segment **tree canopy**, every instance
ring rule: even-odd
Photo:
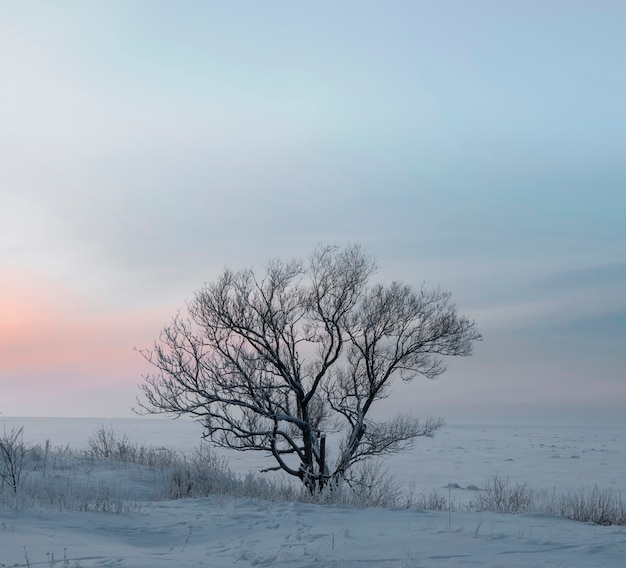
[[[348,475],[351,467],[362,460],[406,449],[417,436],[432,436],[442,421],[401,415],[384,422],[371,420],[371,411],[376,402],[388,396],[394,379],[409,381],[420,375],[432,380],[445,371],[444,356],[470,356],[473,342],[481,338],[472,320],[458,313],[449,292],[423,287],[417,290],[398,282],[369,284],[377,268],[374,262],[357,244],[343,248],[327,246],[317,248],[308,260],[271,260],[260,278],[250,269],[235,271],[227,269],[212,283],[205,284],[162,332],[152,349],[141,352],[157,371],[145,377],[141,406],[146,412],[193,416],[202,422],[205,437],[217,445],[231,449],[266,452],[273,456],[276,468],[300,479],[312,492]],[[333,448],[327,447],[332,437]]]

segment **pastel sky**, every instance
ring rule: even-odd
[[[147,364],[133,349],[150,346],[162,327],[205,281],[211,281],[223,267],[260,267],[271,257],[307,256],[318,243],[359,243],[379,261],[381,278],[450,289],[460,310],[474,317],[484,337],[471,358],[453,361],[441,379],[400,385],[380,411],[400,410],[445,417],[451,423],[626,424],[626,7],[623,1],[596,0],[263,2],[125,0],[0,0],[0,413],[15,416],[130,417]]]

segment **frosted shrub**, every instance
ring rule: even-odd
[[[351,504],[360,506],[389,507],[397,506],[401,492],[401,485],[395,481],[388,471],[383,468],[380,462],[364,462],[349,472],[349,477],[346,478],[345,483],[349,489],[344,487],[348,497],[347,504]]]
[[[23,427],[18,428],[12,428],[9,432],[5,429],[0,437],[0,476],[3,486],[7,485],[14,494],[17,493],[19,487],[25,475],[25,458],[27,453],[27,449],[23,441]]]
[[[504,478],[496,475],[488,479],[481,493],[479,493],[473,503],[473,507],[479,510],[488,511],[493,511],[512,514],[528,512],[532,510],[534,502],[534,492],[525,484],[510,485],[508,478]]]
[[[540,512],[547,513],[577,521],[594,523],[600,525],[626,525],[626,505],[623,501],[620,494],[610,489],[601,489],[596,486],[592,489],[583,489],[578,492],[557,495],[554,491],[551,495],[546,492],[535,493],[524,484],[510,485],[508,479],[495,476],[489,479],[483,490],[472,503],[472,508],[487,511],[495,511],[512,514],[530,512]]]
[[[175,499],[187,497],[199,497],[219,493],[223,494],[236,492],[240,483],[239,479],[228,467],[226,459],[215,455],[206,443],[203,443],[195,449],[190,459],[181,458],[169,470],[169,497]]]
[[[348,476],[342,479],[337,479],[325,485],[323,489],[313,494],[308,491],[298,491],[293,500],[304,502],[320,504],[339,504],[360,507],[394,507],[399,506],[402,491],[401,484],[395,481],[388,471],[383,469],[380,462],[371,461],[363,463],[351,469]],[[281,488],[284,493],[285,488]]]
[[[142,465],[154,468],[164,468],[175,465],[179,459],[175,451],[164,448],[154,448],[130,442],[126,435],[119,435],[111,429],[101,425],[94,432],[88,441],[87,455],[92,458],[101,459],[107,459],[124,464],[133,464]]]
[[[134,457],[134,463],[152,468],[161,469],[167,468],[173,466],[181,459],[177,452],[166,448],[152,448],[141,445],[137,447],[133,457]]]
[[[208,443],[202,442],[194,451],[190,458],[181,458],[172,467],[165,470],[167,487],[166,494],[173,499],[193,497],[202,497],[217,494],[225,494],[240,497],[255,498],[276,501],[294,501],[299,500],[299,492],[295,489],[294,485],[283,480],[270,479],[250,473],[242,477],[230,470],[226,458],[215,455]]]
[[[101,425],[95,429],[88,441],[89,453],[93,458],[110,458],[114,456],[116,452],[118,444],[127,445],[127,439],[125,435],[120,439],[112,429],[108,429],[103,425]]]
[[[423,493],[416,496],[411,496],[407,503],[407,507],[413,507],[419,509],[434,511],[442,511],[455,510],[456,507],[452,507],[450,502],[444,497],[440,495],[434,490],[427,494]]]
[[[600,489],[596,486],[592,489],[560,496],[556,503],[558,508],[553,512],[560,516],[577,521],[590,522],[600,525],[626,525],[626,505],[622,500],[621,495],[610,489]]]

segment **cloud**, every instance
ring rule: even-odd
[[[270,257],[306,256],[318,242],[359,242],[380,261],[380,280],[400,279],[417,287],[423,282],[450,290],[461,311],[475,317],[485,340],[467,365],[480,392],[466,392],[468,402],[518,392],[511,384],[533,375],[532,384],[550,383],[554,393],[568,383],[558,361],[576,361],[567,372],[581,377],[595,365],[613,385],[625,357],[615,347],[622,337],[626,281],[624,207],[624,77],[614,73],[625,37],[612,13],[555,3],[547,10],[505,7],[461,8],[454,19],[444,10],[407,3],[390,10],[381,6],[359,11],[333,6],[335,17],[328,19],[326,7],[252,7],[244,14],[227,3],[176,10],[162,3],[114,2],[75,5],[36,3],[36,10],[20,2],[6,4],[0,24],[0,51],[8,54],[0,80],[4,103],[0,108],[0,343],[3,390],[16,375],[43,389],[46,381],[57,382],[74,405],[93,387],[106,399],[106,384],[134,380],[141,362],[130,349],[150,342],[178,307],[205,281],[211,281],[223,267],[260,267]],[[594,345],[588,366],[582,359],[583,346]]]

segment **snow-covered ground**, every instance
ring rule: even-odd
[[[33,508],[0,507],[0,566],[114,567],[273,566],[295,567],[370,566],[394,568],[461,566],[496,567],[621,567],[626,566],[626,527],[605,527],[537,514],[512,515],[474,512],[437,512],[412,509],[364,509],[296,503],[281,503],[214,495],[207,498],[138,503],[132,510],[116,514]],[[626,488],[626,430],[598,429],[473,426],[446,426],[433,440],[421,439],[413,452],[387,460],[386,465],[408,484],[412,479],[417,490],[437,489],[447,497],[447,483],[458,484],[451,496],[460,502],[473,491],[467,487],[482,486],[490,475],[498,474],[539,489],[562,491],[597,486],[622,491]],[[0,427],[24,426],[24,441],[85,447],[96,426],[103,424],[137,442],[189,451],[197,444],[198,427],[190,422],[147,419],[115,420],[72,420],[10,419],[2,417]],[[118,478],[131,495],[151,480],[127,471]],[[232,468],[245,473],[255,465],[245,453],[231,458]],[[67,475],[93,477],[97,473],[78,468]],[[120,472],[104,472],[112,478]]]

